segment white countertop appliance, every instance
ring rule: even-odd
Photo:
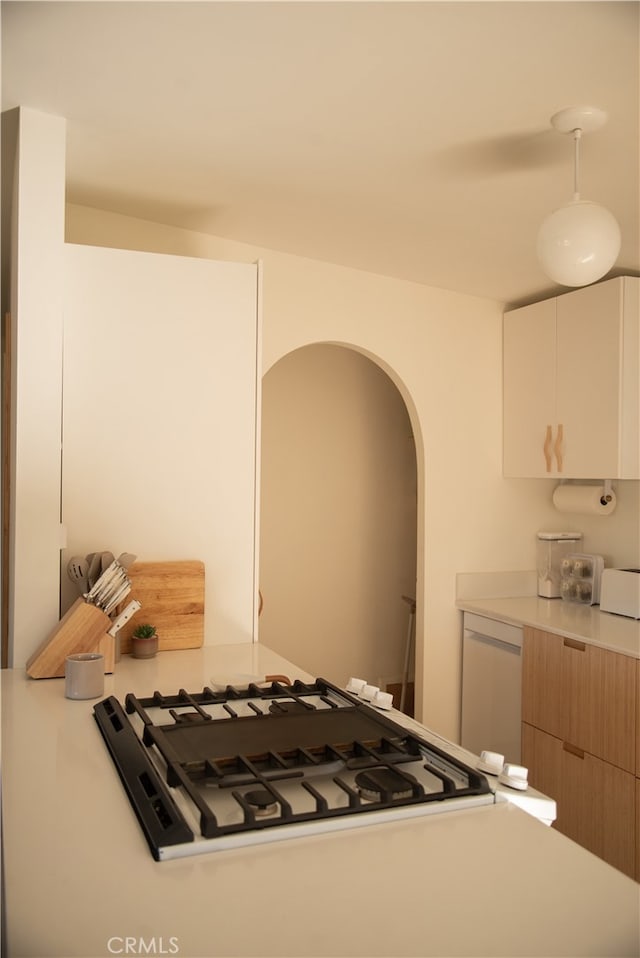
[[[222,849],[484,805],[503,800],[505,795],[462,755],[409,719],[402,724],[393,717],[321,678],[313,682],[254,684],[195,693],[159,694],[142,698],[127,693],[124,708],[113,695],[95,705],[93,713],[154,857],[159,860],[183,857]],[[549,799],[539,817],[551,821],[555,816],[555,804]]]
[[[632,568],[628,569],[606,569],[602,572],[601,583],[600,606],[601,611],[614,613],[636,619],[640,619],[640,569]]]

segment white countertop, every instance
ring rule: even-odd
[[[502,804],[226,851],[161,863],[154,861],[93,720],[93,701],[67,701],[62,679],[33,681],[17,670],[2,674],[4,861],[8,955],[12,958],[99,958],[125,953],[125,938],[135,939],[138,954],[175,954],[183,958],[366,956],[507,956],[635,955],[640,951],[640,886],[514,806]],[[219,672],[282,673],[307,680],[311,677],[260,645],[215,647],[182,652],[165,652],[146,662],[123,657],[114,675],[105,678],[105,695],[198,688]]]
[[[458,609],[475,613],[513,625],[524,625],[570,637],[640,659],[640,621],[606,612],[601,612],[598,606],[585,606],[558,599],[546,599],[531,595],[517,597],[497,598],[460,599],[455,603]]]

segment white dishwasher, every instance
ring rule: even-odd
[[[521,662],[523,635],[522,628],[487,618],[473,613],[465,612],[463,616],[463,637],[461,715],[461,745],[477,755],[486,749],[503,754],[506,762],[519,764],[521,757]]]

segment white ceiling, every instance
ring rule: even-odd
[[[607,127],[582,141],[582,196],[606,205],[620,221],[624,243],[614,272],[639,273],[639,4],[635,2],[338,2],[54,2],[2,2],[2,109],[22,105],[64,116],[68,122],[68,199],[80,203],[431,285],[519,304],[556,290],[535,261],[535,237],[543,216],[572,197],[573,141],[550,130],[549,117],[562,107],[588,103],[609,112]]]

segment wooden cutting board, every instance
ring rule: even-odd
[[[205,572],[204,562],[196,560],[159,562],[136,562],[129,567],[128,572],[132,588],[121,609],[133,599],[138,599],[142,607],[120,631],[120,647],[123,654],[131,651],[130,637],[136,626],[145,623],[156,625],[159,640],[158,647],[160,651],[196,648],[203,646],[204,635]]]

